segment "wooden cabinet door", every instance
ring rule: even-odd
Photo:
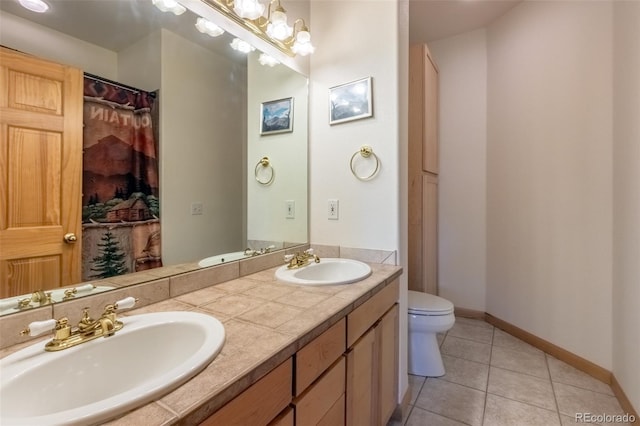
[[[409,153],[408,162],[408,247],[407,268],[409,289],[417,291],[435,293],[432,276],[425,276],[425,258],[427,263],[431,262],[430,241],[423,239],[431,223],[425,223],[425,204],[432,202],[424,200],[424,195],[427,190],[424,186],[425,175],[430,175],[437,178],[439,171],[438,111],[439,93],[438,69],[427,46],[423,44],[409,46],[409,101],[408,134],[409,138],[408,149]],[[433,271],[430,265],[428,270]]]
[[[423,178],[423,233],[422,237],[424,249],[424,257],[422,265],[423,271],[424,288],[422,291],[432,294],[438,294],[438,228],[438,178],[432,175],[426,174]]]
[[[6,48],[0,48],[0,294],[0,298],[30,293],[39,289],[50,289],[81,281],[81,209],[83,76],[81,70],[34,58]],[[65,244],[64,235],[68,233],[75,233],[77,243]]]
[[[345,371],[346,365],[344,357],[341,356],[337,362],[330,368],[315,382],[310,386],[298,397],[293,402],[295,409],[295,423],[299,426],[306,426],[329,425],[330,420],[339,417],[340,409],[340,401],[344,401],[343,396],[345,392]],[[334,426],[340,426],[344,422],[337,422]]]
[[[374,369],[377,364],[375,348],[375,333],[374,329],[370,329],[358,340],[346,354],[347,364],[346,391],[346,426],[369,426],[374,424],[375,415],[374,406],[374,388],[376,381],[374,373]]]
[[[377,393],[377,417],[376,424],[383,426],[387,424],[391,417],[397,405],[398,373],[397,375],[398,363],[398,342],[399,310],[396,303],[382,318],[375,328],[376,340],[377,364],[376,369],[378,376]]]
[[[423,147],[423,152],[422,167],[425,172],[429,172],[435,174],[439,174],[438,125],[438,72],[435,64],[427,47],[425,45],[423,73],[424,85]]]

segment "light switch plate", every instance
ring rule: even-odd
[[[202,215],[203,213],[203,203],[201,202],[193,202],[191,205],[191,215]]]
[[[295,201],[293,200],[285,200],[285,218],[288,219],[294,219],[295,217]]]
[[[339,200],[337,199],[329,199],[328,202],[328,219],[331,220],[338,220],[339,218]]]

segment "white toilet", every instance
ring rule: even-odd
[[[445,371],[435,333],[441,333],[450,329],[455,324],[454,307],[450,301],[434,295],[410,290],[408,294],[408,374],[431,377],[439,377],[444,375]]]

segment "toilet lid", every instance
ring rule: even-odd
[[[443,298],[431,294],[408,290],[408,309],[409,313],[439,315],[446,315],[452,313],[454,309],[453,303]]]

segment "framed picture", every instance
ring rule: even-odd
[[[333,87],[329,89],[329,109],[330,117],[329,124],[335,124],[374,116],[373,115],[372,106],[372,78],[368,77],[359,80]]]
[[[261,103],[260,126],[260,134],[265,135],[288,132],[293,132],[293,97],[270,101]]]

